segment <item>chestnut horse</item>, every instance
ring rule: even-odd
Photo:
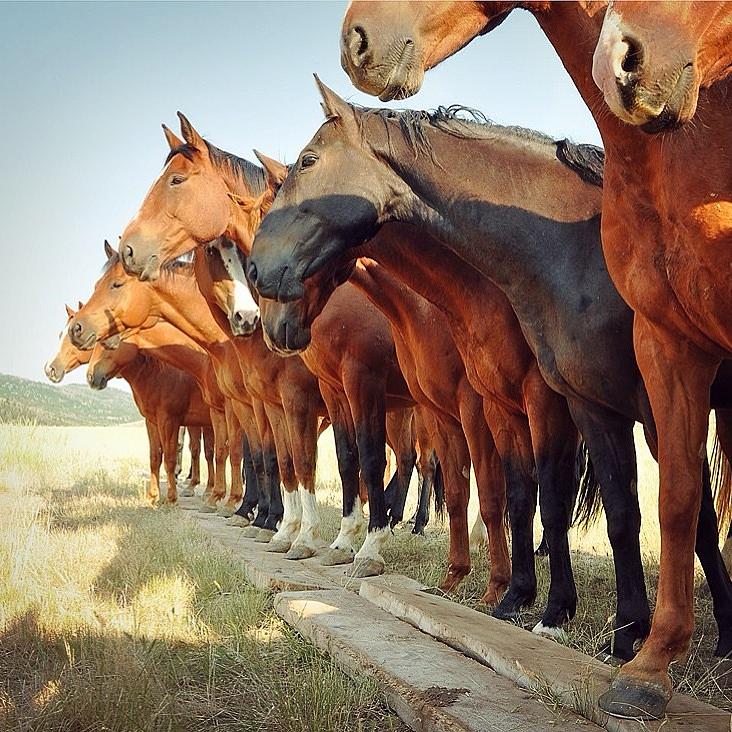
[[[646,132],[666,131],[686,123],[696,114],[700,89],[709,89],[727,77],[732,69],[732,6],[727,2],[685,2],[680,0],[649,3],[620,0],[608,6],[593,60],[593,77],[611,110],[624,122],[641,127]],[[702,125],[706,123],[702,111]]]
[[[231,254],[230,240],[245,248],[260,220],[240,206],[240,196],[272,197],[273,186],[267,186],[264,172],[258,166],[214,147],[202,138],[185,117],[179,114],[183,140],[164,127],[170,150],[163,173],[149,191],[138,212],[123,234],[119,249],[126,269],[146,279],[155,279],[161,265],[208,241],[201,253],[208,264],[208,277],[212,267],[242,268],[241,262]],[[333,422],[344,488],[343,528],[324,560],[329,563],[350,561],[354,555],[353,539],[362,521],[358,491],[357,466],[346,456],[358,454],[362,477],[369,491],[371,535],[357,555],[356,575],[372,574],[384,570],[379,547],[388,534],[388,521],[383,486],[386,430],[385,413],[387,406],[400,409],[413,403],[396,361],[387,321],[360,295],[355,301],[331,306],[337,332],[360,335],[358,342],[348,337],[349,346],[322,350],[326,363],[319,360],[316,367],[323,387],[322,371],[339,371],[323,395]],[[217,287],[224,281],[217,273],[207,284],[204,260],[197,257],[197,275],[211,305],[215,299],[228,314],[228,326],[235,335],[248,335],[253,328],[240,329],[236,312],[232,311],[233,293]],[[392,525],[401,519],[405,495],[414,462],[413,448],[397,451],[401,456],[391,514]],[[295,385],[294,368],[305,369],[300,359],[279,360],[290,373],[282,387]],[[237,350],[256,348],[236,338]],[[281,400],[286,409],[299,402],[285,397]],[[242,287],[242,279],[228,278],[230,286]],[[256,323],[257,315],[253,310],[246,318],[250,324]],[[277,543],[282,546],[289,536],[280,536]],[[386,363],[390,368],[386,374],[378,372]],[[344,376],[350,380],[347,388],[339,379]],[[297,428],[292,438],[305,432]],[[262,388],[267,377],[263,373]]]
[[[443,240],[457,255],[492,279],[507,295],[547,383],[566,398],[573,418],[586,443],[601,486],[610,539],[621,571],[616,570],[620,605],[629,615],[618,615],[614,651],[631,657],[633,641],[644,636],[649,615],[639,551],[640,515],[635,491],[636,473],[633,422],[643,422],[653,449],[655,430],[648,399],[633,358],[632,315],[609,280],[599,241],[601,160],[596,149],[555,141],[529,131],[464,121],[445,109],[434,114],[356,109],[320,85],[328,120],[301,154],[258,231],[249,264],[249,278],[263,296],[291,300],[303,296],[304,280],[375,234],[386,221],[402,221]],[[717,530],[707,471],[703,523],[699,533],[699,553],[714,596],[721,646],[732,642],[732,586],[715,541]],[[354,178],[351,165],[358,163],[360,174]],[[471,169],[469,179],[456,172]]]
[[[697,86],[703,70],[711,80],[727,74],[724,63],[706,54],[699,65],[684,38],[701,30],[694,20],[688,32],[670,34],[669,41],[682,40],[683,63],[673,60],[666,79],[653,81],[642,69],[654,69],[653,40],[659,31],[643,21],[630,56],[614,28],[608,29],[611,52],[595,73],[612,101],[620,90],[625,118],[647,125],[649,132],[686,120],[695,107],[699,123],[673,135],[649,136],[608,114],[592,78],[593,55],[604,19],[602,3],[522,2],[521,7],[533,12],[595,118],[607,153],[603,200],[602,243],[609,272],[621,295],[634,311],[633,332],[635,351],[657,425],[660,484],[661,557],[658,596],[651,632],[637,657],[624,667],[600,702],[603,711],[621,716],[661,717],[673,692],[667,669],[670,662],[686,653],[693,628],[693,550],[697,535],[711,533],[711,523],[697,532],[698,506],[704,503],[704,450],[710,405],[710,388],[723,360],[732,356],[732,278],[728,277],[732,236],[732,174],[728,160],[732,133],[729,121],[730,78],[726,76],[705,88]],[[425,69],[433,67],[477,37],[497,26],[519,3],[385,2],[352,4],[346,14],[342,36],[342,63],[354,82],[363,90],[388,98],[409,96],[419,90]],[[727,33],[726,11],[718,5],[693,4],[692,12],[704,22],[711,12],[723,20],[712,33]],[[723,655],[732,650],[732,632],[716,648]],[[658,95],[648,92],[658,85]]]
[[[244,531],[268,540],[273,536],[283,513],[275,436],[275,430],[282,434],[283,424],[272,425],[261,401],[251,397],[246,387],[239,360],[230,340],[214,321],[209,308],[197,287],[191,265],[180,265],[171,269],[157,285],[157,289],[126,274],[115,252],[111,252],[105,269],[90,299],[76,315],[69,329],[72,342],[88,349],[98,340],[105,340],[113,335],[121,334],[126,338],[135,333],[147,331],[163,319],[183,333],[210,357],[218,385],[237,420],[238,426],[246,433],[258,479],[259,498],[257,515],[252,525]],[[207,505],[215,510],[216,502],[225,497],[226,487],[222,480],[222,490],[215,491]],[[180,313],[178,300],[189,301]],[[163,290],[172,303],[159,296]],[[216,439],[218,451],[219,437],[217,433]],[[282,460],[290,460],[283,453]]]
[[[147,354],[131,342],[122,342],[117,348],[108,349],[98,342],[88,363],[87,381],[92,389],[99,390],[105,389],[110,379],[118,376],[124,378],[130,386],[135,401],[146,422],[150,446],[151,479],[147,498],[155,504],[160,496],[158,480],[161,456],[164,462],[168,483],[165,504],[174,504],[178,501],[175,474],[177,453],[178,433],[181,426],[211,427],[210,411],[195,380],[186,372],[163,363]]]
[[[94,351],[81,351],[71,343],[68,332],[68,325],[76,314],[70,307],[66,306],[67,325],[62,332],[58,352],[46,363],[45,370],[48,379],[57,384],[69,373],[79,366],[89,363]],[[150,459],[151,477],[147,497],[155,503],[159,496],[159,472],[162,455],[162,443],[155,420],[149,420],[149,413],[154,412],[153,406],[144,391],[135,395],[136,404],[145,418],[150,448]],[[215,470],[213,456],[213,437],[210,414],[207,410],[207,420],[204,427],[204,446],[208,469],[208,480],[207,491],[211,492],[213,488]],[[200,426],[190,428],[198,431],[199,439],[195,441],[191,439],[190,447],[192,471],[192,488],[200,481],[198,461],[200,452]],[[196,385],[199,398],[203,399],[200,388]],[[128,348],[133,350],[139,346],[130,344]],[[158,395],[153,395],[152,399],[159,399]],[[165,367],[177,371],[175,367]],[[175,480],[172,485],[175,491]]]

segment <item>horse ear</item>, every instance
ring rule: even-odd
[[[353,108],[333,91],[320,81],[318,76],[314,75],[315,80],[322,98],[321,106],[327,118],[332,118],[336,117],[345,120],[349,119],[353,112]]]
[[[183,141],[175,135],[173,131],[164,124],[162,124],[162,128],[164,132],[166,139],[171,150],[174,150],[184,145]]]
[[[78,304],[78,310],[81,310],[84,306],[84,304],[79,299]]]
[[[177,114],[179,118],[181,126],[181,132],[185,141],[191,146],[201,152],[205,152],[206,148],[203,138],[199,134],[184,115],[179,110]]]
[[[112,258],[116,253],[109,243],[105,238],[104,243],[104,250],[108,260]]]
[[[262,165],[266,174],[269,187],[276,192],[280,188],[288,174],[287,166],[274,159],[268,157],[255,149],[253,152]]]
[[[71,307],[66,304],[65,307],[66,312],[68,319],[72,318],[75,314]]]

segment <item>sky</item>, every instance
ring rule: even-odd
[[[181,109],[200,132],[218,147],[253,160],[252,148],[290,163],[323,121],[312,72],[346,99],[373,107],[382,103],[355,90],[339,64],[339,35],[346,2],[269,2],[0,3],[0,138],[3,148],[0,170],[0,329],[0,372],[42,380],[44,361],[56,351],[59,331],[65,323],[64,304],[87,299],[104,263],[103,239],[115,242],[161,169],[168,148],[159,125],[164,122],[178,132],[176,111]],[[520,125],[579,142],[601,143],[597,128],[558,58],[530,14],[515,10],[505,23],[426,75],[422,91],[414,97],[387,106],[427,109],[458,103],[479,109],[495,122]],[[65,381],[84,383],[84,369],[79,369]]]

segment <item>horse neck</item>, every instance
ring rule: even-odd
[[[156,293],[160,302],[160,309],[164,319],[213,356],[217,355],[225,345],[228,340],[227,335],[216,322],[206,301],[194,281],[186,282],[183,286],[172,276],[169,282],[162,282],[156,289]]]
[[[443,244],[427,234],[417,231],[414,227],[388,223],[372,241],[363,248],[363,253],[380,263],[411,289],[433,304],[450,318],[462,320],[466,307],[473,308],[479,295],[481,301],[494,297],[504,297],[496,287],[475,269],[457,256]],[[465,298],[465,292],[473,293],[474,297]]]
[[[140,351],[135,358],[131,362],[120,369],[118,375],[126,380],[133,392],[138,391],[139,392],[149,374],[150,366],[150,358]]]
[[[385,267],[374,261],[362,260],[356,267],[349,280],[364,293],[367,298],[383,313],[394,327],[401,333],[406,333],[418,318],[424,304],[424,299],[413,291],[388,271]]]
[[[611,117],[605,108],[602,93],[595,84],[592,78],[593,55],[600,33],[607,5],[607,2],[574,2],[549,3],[549,8],[535,11],[534,16],[559,57],[598,124],[600,118]],[[622,124],[617,120],[618,126]]]
[[[462,139],[434,128],[427,130],[436,160],[449,161],[450,171],[437,165],[430,154],[416,155],[399,130],[392,132],[392,139],[377,152],[411,190],[411,198],[403,200],[393,215],[400,221],[412,224],[445,244],[456,255],[498,285],[515,305],[528,290],[553,297],[563,281],[591,267],[605,267],[599,240],[600,188],[593,197],[589,187],[578,176],[558,162],[549,144],[508,137]],[[531,210],[532,205],[536,208],[548,207],[545,215]],[[588,241],[588,234],[596,239],[597,247]],[[471,171],[468,177],[462,171]]]

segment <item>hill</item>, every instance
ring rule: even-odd
[[[100,392],[94,391],[83,385],[75,384],[56,386],[0,373],[0,423],[22,423],[33,422],[44,425],[113,425],[126,423],[142,419],[130,394],[115,388],[108,387]]]

